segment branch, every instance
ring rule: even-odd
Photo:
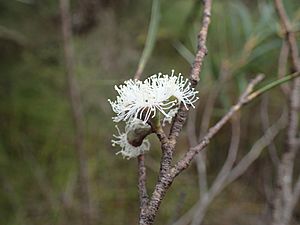
[[[294,165],[296,154],[300,147],[296,145],[299,119],[298,113],[300,110],[300,78],[294,80],[289,99],[290,100],[289,109],[289,120],[287,132],[287,142],[286,147],[281,160],[280,164],[278,168],[277,181],[277,189],[275,195],[272,224],[277,225],[284,225],[288,224],[291,219],[294,208],[293,202],[295,201],[293,194],[293,175]],[[295,35],[292,31],[290,22],[285,10],[283,4],[281,0],[275,0],[275,5],[283,30],[285,34],[285,39],[289,48],[292,64],[292,70],[300,73],[300,62],[298,48],[296,39]]]
[[[167,190],[173,182],[174,177],[170,173],[171,163],[176,143],[176,139],[178,136],[186,119],[187,115],[187,110],[182,103],[171,127],[169,138],[165,141],[164,133],[159,130],[158,136],[162,142],[162,148],[163,154],[161,163],[161,167],[159,177],[153,193],[147,207],[147,212],[140,217],[140,225],[153,224],[155,218],[161,202],[165,195]],[[204,0],[204,13],[202,23],[202,27],[198,36],[199,39],[198,44],[198,50],[192,68],[190,76],[192,84],[195,86],[198,82],[199,78],[199,74],[202,66],[203,59],[207,52],[205,45],[207,36],[208,28],[210,22],[211,4],[212,0]]]
[[[229,149],[227,158],[222,168],[218,174],[212,186],[210,191],[213,198],[218,194],[219,194],[227,178],[231,171],[236,159],[239,147],[241,133],[240,132],[240,119],[238,114],[237,118],[233,118],[231,123],[232,129],[232,135]]]
[[[138,155],[138,172],[139,176],[138,181],[139,197],[140,201],[140,214],[142,214],[144,209],[145,209],[148,202],[148,196],[146,186],[146,171],[144,155],[140,155],[139,157]]]
[[[289,119],[288,134],[287,132],[288,137],[287,148],[288,148],[287,152],[289,152],[293,155],[295,155],[299,148],[295,144],[297,137],[298,126],[299,120],[298,112],[300,111],[300,77],[294,81],[292,90],[290,96],[290,110]],[[299,54],[296,37],[294,33],[292,32],[290,22],[283,5],[281,0],[275,0],[275,4],[277,12],[279,16],[281,24],[282,24],[282,28],[286,36],[286,40],[288,45],[291,56],[292,62],[292,68],[294,72],[300,72],[300,61]]]
[[[275,7],[279,16],[283,31],[286,36],[286,41],[288,42],[290,53],[291,51],[291,55],[293,66],[294,73],[296,71],[300,71],[300,67],[299,54],[298,50],[297,41],[295,35],[292,31],[292,27],[290,23],[290,21],[287,15],[283,5],[282,0],[275,0]]]
[[[206,44],[208,29],[210,22],[211,12],[211,8],[212,0],[204,0],[204,9],[202,23],[202,27],[198,35],[198,49],[191,69],[190,76],[190,80],[192,84],[193,88],[194,87],[198,84],[200,78],[199,77],[200,73],[202,69],[202,65],[205,55],[206,57],[207,51]],[[183,104],[181,104],[178,112],[176,116],[172,125],[170,133],[169,138],[172,142],[176,141],[176,139],[179,135],[182,129],[182,127],[185,122],[187,115],[187,110]]]
[[[202,153],[204,154],[200,154],[195,158],[197,168],[199,188],[200,196],[203,196],[207,191],[207,185],[206,166],[206,159],[205,152]],[[189,147],[195,146],[198,142],[198,139],[196,135],[196,115],[197,111],[196,110],[192,110],[192,111],[189,115],[187,123],[187,131],[188,135]],[[201,125],[202,125],[204,121],[204,117],[208,119],[205,113],[204,113],[202,117],[202,120]],[[206,102],[206,106],[208,104],[209,100]],[[198,107],[198,103],[196,107],[197,109]]]
[[[236,166],[232,169],[233,164],[235,160],[238,148],[239,132],[239,125],[238,121],[233,122],[237,124],[232,124],[233,127],[232,140],[228,155],[226,160],[220,172],[214,182],[212,186],[205,196],[198,200],[191,209],[177,221],[172,225],[185,225],[189,223],[193,220],[193,224],[201,224],[202,221],[205,215],[205,213],[209,205],[220,192],[244,173],[249,167],[254,162],[265,147],[272,142],[281,129],[285,128],[286,120],[286,114],[283,114],[277,122],[273,126],[269,127],[262,137],[258,140],[256,142],[251,149]]]
[[[84,147],[84,117],[83,115],[79,89],[75,76],[75,69],[74,52],[72,44],[71,18],[70,11],[70,5],[69,0],[60,0],[60,9],[62,24],[62,29],[64,49],[64,55],[66,66],[66,73],[68,88],[68,92],[71,106],[73,121],[75,129],[75,146],[76,154],[78,162],[79,188],[81,204],[82,223],[86,224],[90,224],[91,216],[90,197],[88,183],[88,179],[87,158]]]
[[[281,130],[286,127],[287,120],[286,117],[287,117],[285,112],[283,112],[283,113],[279,120],[266,130],[265,134],[259,139],[255,143],[250,150],[243,158],[232,170],[228,176],[227,180],[225,185],[227,185],[235,180],[243,174],[249,167],[258,157],[263,149],[268,146],[272,142],[279,132]]]
[[[279,56],[278,63],[278,77],[281,78],[287,74],[287,68],[289,52],[289,48],[286,42],[287,41],[282,41],[282,45]],[[290,93],[291,92],[290,87],[288,84],[283,84],[285,85],[281,85],[281,88],[283,92],[287,97]]]
[[[194,215],[193,216],[192,225],[197,225],[201,224],[203,220],[207,210],[210,204],[214,199],[221,191],[223,187],[227,177],[235,161],[238,150],[239,143],[240,139],[240,123],[239,116],[236,117],[238,118],[233,118],[231,125],[232,125],[232,129],[231,142],[229,148],[227,157],[224,164],[222,168],[215,179],[211,187],[205,196],[202,197],[198,207]]]
[[[28,45],[28,41],[27,38],[17,31],[9,29],[4,26],[0,25],[0,39],[8,40],[12,41],[18,45],[22,47],[26,47],[24,46]]]
[[[261,104],[260,113],[261,117],[261,121],[264,131],[268,130],[267,129],[270,125],[270,121],[268,111],[268,95],[267,95],[263,97]],[[277,151],[278,153],[276,146],[274,142],[271,142],[269,146],[268,144],[268,152],[272,162],[273,166],[278,166],[280,161],[279,157]],[[282,84],[281,87],[283,87]]]
[[[217,84],[213,86],[213,87],[210,92],[204,108],[203,116],[202,117],[199,135],[197,142],[201,140],[203,136],[207,133],[211,120],[215,103],[220,92],[224,81],[226,76],[228,75],[228,71],[222,62],[220,72]],[[196,158],[196,162],[198,175],[200,191],[200,196],[204,196],[205,192],[207,192],[207,184],[206,163],[206,151],[202,151],[194,158]],[[194,146],[198,143],[194,143],[193,146]]]
[[[253,90],[254,86],[258,83],[263,79],[263,75],[258,75],[257,77],[250,82],[245,91],[241,96],[238,102],[233,106],[230,109],[224,117],[216,124],[211,128],[210,128],[208,132],[199,144],[194,147],[189,149],[189,150],[184,156],[181,160],[178,161],[176,165],[172,168],[172,172],[174,176],[176,176],[190,165],[191,161],[194,157],[197,154],[202,150],[208,145],[210,141],[226,123],[234,114],[235,112],[239,111],[241,107],[254,98],[248,98],[250,94]]]

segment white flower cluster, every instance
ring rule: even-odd
[[[132,126],[127,125],[138,120],[143,123],[146,124],[149,119],[154,118],[160,112],[164,117],[163,123],[167,122],[171,122],[172,118],[176,115],[178,106],[182,102],[188,110],[188,104],[195,108],[194,104],[199,98],[195,96],[198,92],[191,87],[189,80],[183,77],[180,72],[176,77],[173,69],[171,75],[159,73],[151,76],[144,81],[130,79],[130,80],[125,81],[123,85],[115,86],[115,90],[119,93],[115,101],[108,100],[112,107],[112,108],[116,115],[113,119],[116,122],[124,121],[127,122],[125,133],[121,134],[118,130],[120,136],[114,136],[120,140],[118,141],[113,141],[113,144],[118,144],[122,149],[120,152],[126,157],[135,157],[145,151],[149,150],[150,142],[143,142],[141,146],[132,148],[130,147],[128,141],[125,145],[125,136],[128,129],[132,129]],[[134,152],[129,154],[129,151]]]

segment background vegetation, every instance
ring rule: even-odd
[[[19,224],[79,224],[78,168],[74,147],[74,132],[65,76],[59,5],[58,1],[46,0],[12,0],[0,2],[0,174],[0,224],[10,225]],[[107,99],[116,97],[112,86],[134,76],[146,39],[151,11],[151,1],[118,0],[79,1],[72,2],[73,35],[76,65],[76,76],[80,89],[85,122],[85,147],[88,159],[89,184],[94,224],[136,224],[138,219],[137,160],[124,160],[111,145],[112,134],[116,132],[111,118],[112,112]],[[199,86],[200,96],[198,111],[199,119],[203,112],[208,94],[224,71],[229,74],[223,82],[213,114],[212,122],[218,119],[237,98],[249,80],[259,73],[266,73],[266,82],[277,78],[278,59],[282,43],[282,35],[272,1],[223,0],[213,2],[212,22],[208,37],[208,47],[209,53],[204,62],[204,68]],[[161,0],[160,21],[155,48],[145,69],[143,77],[159,72],[170,73],[172,69],[187,75],[193,58],[201,13],[199,1],[193,0]],[[205,218],[205,224],[259,224],[266,217],[268,187],[274,185],[274,169],[266,148],[258,159],[245,174],[228,188],[213,202]],[[169,224],[193,205],[198,197],[198,185],[196,168],[192,167],[177,179],[163,202],[156,224]],[[264,131],[261,120],[260,98],[242,110],[240,155],[245,154]],[[228,145],[231,131],[228,124],[208,148],[208,181],[214,177],[226,157],[224,146]],[[278,87],[267,94],[270,121],[278,117],[287,101]],[[147,156],[148,163],[149,187],[153,187],[160,157],[158,141],[152,136],[152,150]],[[295,30],[300,30],[300,8],[298,0],[284,1]],[[181,137],[176,156],[185,152],[188,146],[186,135]],[[275,141],[279,153],[283,148],[285,136],[283,132]],[[300,224],[300,207],[298,203],[293,223]],[[296,163],[296,172],[300,169]]]

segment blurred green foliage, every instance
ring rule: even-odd
[[[78,202],[76,195],[77,168],[73,142],[74,134],[66,88],[63,57],[60,21],[58,2],[50,0],[13,0],[0,2],[0,98],[0,224],[11,225],[24,224],[78,224]],[[112,112],[106,99],[116,97],[112,86],[133,77],[138,64],[146,37],[151,10],[151,1],[122,0],[117,2],[99,0],[95,15],[97,23],[83,33],[74,33],[74,39],[76,66],[76,74],[80,87],[86,125],[85,135],[91,194],[95,224],[136,224],[138,212],[137,172],[135,160],[125,160],[114,154],[117,150],[111,147],[110,139],[115,132],[114,125],[111,120]],[[206,97],[222,72],[228,71],[214,114],[214,122],[235,101],[253,74],[265,73],[268,80],[273,80],[277,75],[277,64],[281,43],[281,34],[273,6],[271,1],[251,1],[228,0],[213,2],[212,22],[208,38],[208,53],[201,76],[199,116],[202,112]],[[160,71],[167,73],[174,69],[187,75],[196,49],[196,39],[200,24],[201,11],[196,0],[161,0],[161,19],[154,51],[145,70],[144,77]],[[260,217],[264,205],[265,199],[261,184],[264,175],[263,171],[266,164],[270,167],[270,160],[265,153],[245,176],[234,184],[232,189],[225,191],[212,207],[207,217],[207,223],[221,224],[225,221],[232,224],[249,224],[245,218]],[[156,224],[166,224],[173,218],[176,207],[182,203],[181,214],[190,207],[198,196],[197,177],[195,169],[191,168],[177,179],[163,203]],[[243,111],[241,152],[246,152],[254,141],[262,134],[259,115],[259,102],[257,101]],[[229,127],[225,127],[216,140],[212,142],[208,155],[209,159],[208,171],[210,180],[220,167],[227,153],[222,146],[227,146]],[[151,137],[152,145],[148,185],[151,191],[156,178],[160,156],[158,143],[155,137]],[[280,90],[272,90],[269,95],[271,119],[279,115],[285,100]],[[300,29],[300,9],[298,0],[288,0],[286,6],[295,29]],[[72,1],[72,10],[74,23],[79,20],[81,5],[76,1]],[[179,144],[177,156],[183,153],[188,147],[184,134]],[[258,180],[247,181],[254,173]],[[279,150],[283,137],[277,139]],[[243,220],[238,214],[246,215]],[[179,201],[183,195],[184,202]],[[238,209],[235,213],[229,210]]]

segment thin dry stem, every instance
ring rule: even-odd
[[[263,78],[262,74],[257,76],[257,77],[250,82],[245,91],[241,96],[238,102],[233,106],[230,109],[225,116],[223,116],[221,120],[211,128],[209,130],[207,134],[202,140],[199,144],[192,148],[186,153],[182,159],[178,161],[176,165],[172,168],[172,173],[176,176],[190,165],[191,161],[194,157],[197,154],[205,148],[209,143],[212,137],[214,137],[219,131],[236,112],[240,110],[240,108],[251,100],[253,100],[248,98],[249,95],[252,91],[255,85],[260,82]]]

